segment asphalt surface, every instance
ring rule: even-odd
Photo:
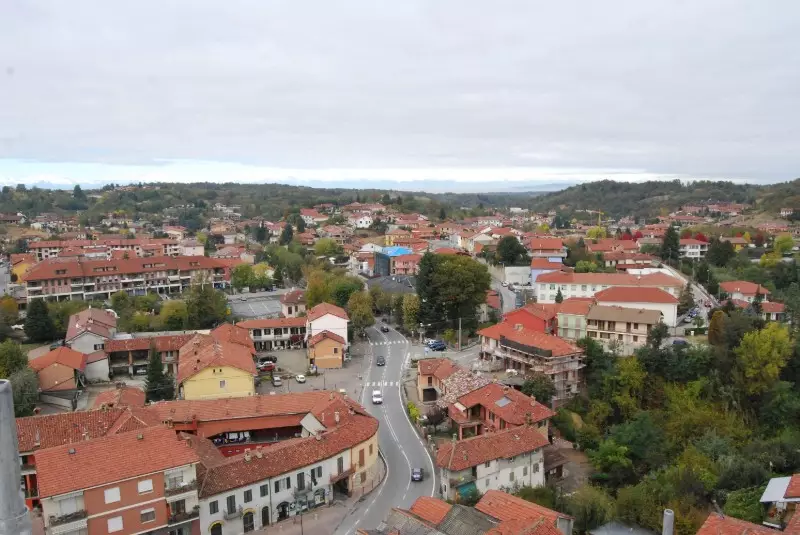
[[[371,353],[367,370],[363,375],[364,386],[360,402],[379,422],[379,447],[387,465],[387,475],[381,486],[361,500],[334,533],[338,535],[354,534],[356,529],[375,529],[393,507],[409,508],[419,496],[433,496],[436,485],[432,459],[408,419],[400,394],[403,373],[410,361],[410,345],[404,337],[392,329],[389,333],[381,333],[377,328],[368,328],[367,333],[370,341]],[[423,468],[425,476],[423,482],[411,482],[411,468]],[[381,390],[383,397],[383,405],[374,405],[371,400],[372,392],[375,388]],[[375,358],[380,355],[385,357],[387,365],[379,367],[374,364]]]
[[[492,279],[491,287],[499,293],[501,297],[502,311],[504,314],[517,308],[516,303],[516,296],[515,292],[511,291],[506,287],[503,287],[500,281],[496,279]]]

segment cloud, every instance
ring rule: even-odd
[[[791,0],[762,3],[746,0],[559,2],[512,0],[496,3],[473,0],[408,0],[404,2],[274,0],[112,3],[93,0],[71,3],[44,1],[4,3],[0,8],[0,156],[0,176],[10,182],[33,180],[44,163],[55,180],[90,180],[102,168],[108,182],[139,176],[184,182],[188,171],[240,181],[284,180],[345,180],[387,175],[399,181],[442,179],[467,184],[471,181],[580,180],[612,175],[626,180],[647,177],[705,177],[768,182],[794,178],[800,165],[800,103],[800,4]]]

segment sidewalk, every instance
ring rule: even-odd
[[[348,515],[355,512],[362,501],[368,497],[374,489],[378,488],[385,478],[386,474],[386,467],[383,458],[379,456],[378,467],[378,475],[373,486],[363,489],[359,488],[353,491],[353,495],[343,500],[338,498],[333,504],[310,511],[303,514],[301,523],[301,516],[295,516],[265,528],[257,529],[254,533],[264,535],[331,535],[348,516]],[[368,480],[366,485],[371,484]]]

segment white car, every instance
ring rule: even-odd
[[[381,391],[379,390],[373,390],[372,395],[372,400],[373,404],[382,404],[383,400]]]
[[[509,285],[507,281],[502,281],[501,284],[503,287],[508,287],[508,285]]]
[[[306,379],[305,375],[301,374],[297,374],[295,378],[296,382],[301,383],[305,383],[306,381]]]
[[[13,325],[11,328],[14,330],[24,330],[24,325],[22,324],[16,324],[18,325]]]

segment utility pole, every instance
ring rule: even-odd
[[[458,342],[457,347],[459,352],[461,350],[462,332],[462,319],[460,316],[458,319]]]

